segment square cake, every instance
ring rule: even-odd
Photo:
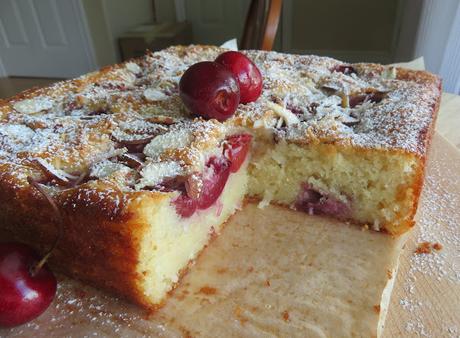
[[[261,96],[254,102],[239,105],[234,115],[223,122],[194,117],[185,107],[178,93],[179,80],[186,69],[199,61],[213,60],[225,50],[212,46],[177,46],[117,65],[45,88],[30,90],[0,102],[0,229],[42,251],[48,248],[62,227],[62,235],[52,256],[53,264],[67,274],[113,292],[147,308],[154,308],[162,303],[189,265],[228,219],[242,204],[245,197],[258,200],[260,208],[272,203],[293,208],[305,213],[326,215],[394,235],[402,234],[412,227],[423,182],[425,162],[440,101],[441,83],[438,77],[429,73],[371,64],[347,64],[330,58],[259,51],[243,51],[260,69],[264,82]],[[37,186],[55,202],[65,219],[61,223]]]

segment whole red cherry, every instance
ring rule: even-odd
[[[36,270],[37,264],[40,260],[39,256],[28,246],[20,243],[0,243],[0,327],[11,327],[23,324],[37,317],[46,310],[51,303],[55,295],[57,285],[56,278],[45,264]]]
[[[240,100],[240,91],[237,80],[229,70],[220,64],[215,62],[206,61],[197,63],[188,68],[182,76],[179,83],[179,94],[187,108],[194,114],[208,118],[214,118],[220,121],[226,120],[235,112]]]
[[[263,82],[262,76],[260,71],[254,63],[246,56],[239,52],[233,51],[229,51],[221,54],[216,58],[215,62],[222,64],[230,70],[237,79],[240,89],[240,103],[249,103],[257,100],[261,94]]]

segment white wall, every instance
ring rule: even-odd
[[[89,29],[93,45],[98,66],[99,67],[115,63],[120,61],[120,57],[118,43],[118,38],[121,34],[135,26],[146,23],[153,22],[153,17],[152,0],[82,0],[83,6],[86,13],[86,19]]]
[[[456,94],[460,94],[460,5],[458,5],[455,17],[453,21],[449,37],[447,41],[444,55],[439,72],[443,78],[445,90],[452,92]]]
[[[456,0],[424,0],[417,35],[414,53],[415,57],[423,56],[424,57],[427,70],[439,74],[443,78],[445,91],[458,93],[460,78],[460,44],[458,41],[460,38],[460,1]]]
[[[459,2],[458,0],[425,0],[422,11],[421,18],[419,25],[415,48],[415,57],[424,56],[427,69],[434,72],[438,72],[441,66],[442,58],[444,52],[451,28]]]
[[[407,62],[413,60],[415,56],[414,54],[417,37],[417,33],[419,25],[421,14],[423,7],[423,0],[406,0],[404,4],[399,35],[395,55],[394,62]]]
[[[102,4],[105,12],[105,18],[110,39],[114,48],[117,61],[119,61],[120,57],[118,45],[118,37],[128,30],[138,25],[146,23],[153,23],[153,15],[152,0],[132,0],[128,1],[124,0],[102,0]]]

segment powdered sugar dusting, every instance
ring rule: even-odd
[[[450,337],[458,337],[459,329],[459,321],[449,322],[446,318],[442,319],[442,327],[426,326],[422,320],[426,311],[434,315],[439,311],[439,305],[436,297],[426,297],[424,286],[428,287],[427,283],[436,289],[438,284],[444,290],[450,285],[454,288],[460,287],[460,257],[458,249],[460,245],[460,219],[457,212],[460,202],[458,191],[460,187],[460,179],[458,175],[458,166],[453,165],[447,166],[441,161],[434,161],[430,163],[421,205],[418,211],[418,216],[420,220],[415,235],[415,245],[425,242],[440,243],[443,247],[439,251],[433,250],[429,253],[416,253],[412,248],[409,257],[409,268],[404,277],[403,281],[404,297],[399,300],[400,307],[407,313],[409,318],[405,328],[408,336],[431,337],[445,336]],[[458,314],[452,317],[459,319]]]
[[[169,48],[121,65],[117,65],[42,89],[20,95],[1,104],[1,112],[7,112],[0,124],[0,161],[29,166],[31,158],[44,158],[58,170],[77,175],[87,170],[100,160],[120,161],[117,157],[108,158],[105,153],[113,153],[115,148],[126,147],[130,153],[143,153],[156,161],[175,161],[189,173],[203,166],[204,159],[203,152],[211,150],[206,141],[216,137],[221,138],[236,127],[264,128],[276,137],[295,142],[309,142],[317,138],[329,143],[345,143],[363,147],[397,149],[421,154],[425,152],[425,134],[432,124],[433,110],[439,96],[436,77],[424,73],[418,77],[397,79],[399,71],[372,64],[346,65],[328,57],[290,55],[273,52],[245,51],[261,70],[264,80],[262,96],[255,102],[239,106],[235,116],[222,125],[214,121],[191,122],[193,118],[183,105],[178,93],[178,85],[181,75],[190,65],[199,61],[214,59],[223,49],[215,47],[192,46]],[[165,147],[185,148],[185,152],[180,156],[171,152],[164,156]],[[193,137],[186,137],[198,122],[200,126]],[[131,190],[133,186],[121,186],[121,190]],[[167,124],[158,120],[166,117],[170,119]],[[200,133],[199,128],[208,130]]]

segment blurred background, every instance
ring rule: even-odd
[[[273,40],[266,49],[293,53],[326,55],[351,62],[361,61],[387,63],[407,61],[423,55],[427,69],[442,76],[444,81],[444,91],[460,94],[460,0],[287,0],[281,1],[271,0],[86,0],[0,0],[0,98],[13,95],[17,92],[36,85],[45,85],[58,79],[74,77],[113,63],[143,54],[145,49],[158,50],[174,44],[202,43],[219,45],[228,39],[237,38],[240,48],[262,48],[261,35],[265,29],[272,30]],[[271,12],[270,6],[280,6],[280,10]]]

